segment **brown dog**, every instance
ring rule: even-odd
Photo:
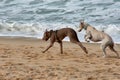
[[[67,36],[69,37],[70,41],[77,44],[82,48],[85,53],[88,53],[86,49],[81,43],[78,39],[76,32],[72,29],[70,28],[62,28],[62,29],[54,31],[53,30],[47,31],[47,29],[44,33],[42,40],[43,40],[47,41],[50,37],[50,45],[42,52],[44,53],[51,47],[53,46],[54,42],[58,42],[60,45],[61,55],[63,52],[62,40]]]

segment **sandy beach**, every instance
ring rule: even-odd
[[[88,54],[85,54],[81,48],[77,45],[69,42],[64,41],[63,44],[63,48],[64,54],[60,54],[60,48],[58,43],[55,43],[53,47],[49,49],[46,53],[42,53],[43,50],[49,45],[49,41],[46,42],[39,39],[27,38],[17,37],[19,38],[1,37],[0,38],[0,80],[120,80],[120,59],[117,59],[115,54],[112,52],[107,47],[107,52],[108,58],[103,58],[102,55],[102,51],[99,46],[101,45],[98,43],[83,43],[83,44],[88,50]],[[120,44],[115,44],[115,48],[118,52],[120,55]]]

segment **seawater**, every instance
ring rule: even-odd
[[[80,41],[84,41],[84,37],[85,31],[83,30],[82,32],[78,32],[80,20],[84,19],[85,21],[86,22],[93,26],[97,29],[101,31],[103,31],[111,36],[116,43],[120,43],[120,0],[0,0],[0,36],[18,36],[29,37],[42,38],[43,33],[47,28],[48,30],[52,29],[54,30],[62,28],[67,27],[73,28],[77,33]],[[63,39],[66,40],[70,40],[67,38]]]

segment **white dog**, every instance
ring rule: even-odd
[[[89,40],[94,41],[92,42],[97,42],[102,41],[101,46],[101,47],[103,51],[103,57],[106,57],[106,50],[105,52],[106,47],[107,47],[111,48],[109,49],[116,53],[116,54],[119,59],[119,54],[117,52],[114,48],[114,43],[111,37],[107,34],[101,31],[96,30],[95,28],[88,24],[83,21],[81,21],[80,24],[79,28],[80,26],[79,33],[82,29],[86,30],[86,34],[84,38],[85,38],[85,41],[89,42]]]

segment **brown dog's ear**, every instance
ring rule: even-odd
[[[53,30],[48,31],[50,32],[50,36],[52,34]]]
[[[54,31],[52,30],[48,31],[51,33]]]
[[[44,31],[47,32],[47,29]]]

